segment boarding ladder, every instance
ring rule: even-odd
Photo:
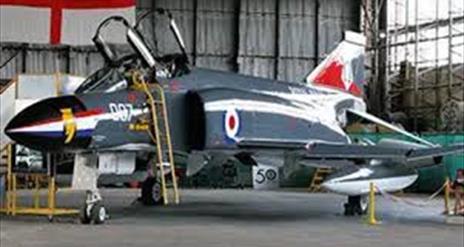
[[[321,192],[322,190],[321,185],[324,180],[332,171],[332,169],[328,168],[317,168],[310,182],[310,185],[308,189],[309,192]]]
[[[147,96],[147,102],[150,108],[151,121],[148,132],[156,146],[157,165],[153,167],[155,174],[158,167],[161,179],[161,186],[164,203],[164,205],[170,204],[169,203],[168,195],[174,196],[174,203],[179,204],[179,195],[173,155],[168,116],[167,113],[165,96],[163,88],[157,83],[149,84],[144,81],[142,77],[138,76],[133,76],[136,87],[144,91]],[[169,177],[172,182],[168,185],[167,181]],[[168,188],[172,189],[172,193],[168,193]],[[170,169],[166,172],[166,166]]]

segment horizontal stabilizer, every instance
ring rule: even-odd
[[[464,143],[458,143],[460,144],[456,144],[449,146],[445,147],[441,147],[425,148],[413,150],[410,151],[407,156],[408,156],[407,160],[410,161],[419,160],[417,159],[432,158],[439,157],[452,154],[460,154],[458,153],[464,154]]]
[[[436,145],[430,142],[411,133],[400,128],[381,119],[375,116],[365,112],[357,111],[353,109],[347,109],[347,111],[353,114],[370,121],[374,123],[378,124],[398,133],[411,138],[412,139],[431,147],[437,146]]]

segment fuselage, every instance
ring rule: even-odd
[[[343,128],[346,123],[346,109],[365,111],[365,105],[361,98],[331,89],[303,84],[278,81],[204,69],[194,69],[188,74],[172,79],[159,80],[165,94],[171,132],[172,144],[176,153],[189,153],[193,151],[205,151],[237,153],[241,151],[237,144],[242,139],[255,139],[286,142],[300,142],[305,144],[310,142],[351,143]],[[112,92],[97,92],[57,97],[43,100],[30,106],[18,114],[8,125],[5,130],[10,137],[17,142],[32,148],[48,152],[111,152],[115,151],[134,152],[154,152],[155,148],[148,131],[136,131],[129,127],[149,117],[150,111],[145,92],[128,88]],[[393,191],[405,188],[418,179],[415,169],[406,169],[399,163],[382,161],[382,165],[374,166],[370,165],[344,168],[327,178],[323,186],[329,190],[342,194],[353,195],[368,193],[369,183],[373,182],[386,191]]]
[[[158,80],[165,92],[174,150],[182,151],[217,149],[236,149],[236,141],[242,138],[257,138],[275,140],[289,140],[305,142],[318,141],[340,143],[348,143],[349,139],[343,130],[345,119],[345,110],[350,108],[365,111],[365,105],[362,99],[349,94],[329,89],[301,84],[278,81],[204,69],[193,69],[190,73],[176,78]],[[5,131],[14,140],[24,145],[46,151],[69,151],[76,152],[111,149],[138,150],[149,147],[151,140],[147,132],[130,130],[129,125],[133,124],[149,113],[145,92],[129,89],[123,89],[118,91],[107,93],[98,92],[79,95],[64,96],[43,100],[25,109],[10,122]],[[75,133],[71,140],[66,132],[70,124],[75,125]],[[65,117],[64,109],[70,109],[71,113]]]

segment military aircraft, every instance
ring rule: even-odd
[[[345,214],[363,213],[365,209],[363,199],[369,190],[369,183],[373,182],[384,191],[400,190],[412,184],[417,178],[416,167],[440,164],[442,156],[462,151],[464,145],[440,147],[368,113],[363,99],[364,69],[364,36],[346,31],[344,40],[301,82],[286,82],[194,67],[190,65],[183,40],[173,18],[167,11],[158,10],[157,14],[167,16],[173,39],[171,44],[177,44],[180,52],[163,55],[145,39],[137,24],[132,26],[121,17],[115,16],[103,21],[99,27],[93,40],[108,64],[88,78],[73,95],[49,98],[29,106],[13,118],[5,129],[6,134],[16,142],[31,148],[48,152],[100,153],[111,152],[134,152],[138,155],[153,152],[155,144],[150,136],[154,131],[135,131],[130,127],[149,117],[150,112],[146,93],[134,88],[134,75],[162,86],[166,97],[173,149],[176,155],[183,154],[189,157],[188,175],[194,174],[207,164],[221,165],[228,159],[237,159],[242,163],[250,166],[262,163],[275,166],[285,166],[295,163],[316,167],[329,167],[336,170],[323,184],[326,189],[349,196],[345,207]],[[415,142],[385,140],[377,144],[355,143],[343,129],[356,119],[365,119],[411,138]],[[111,22],[123,23],[127,30],[127,39],[133,50],[132,54],[118,57],[116,51],[101,36],[99,32]],[[156,175],[152,174],[142,186],[142,202],[158,202]],[[69,128],[69,118],[73,119],[73,132]],[[140,168],[148,170],[146,164]]]

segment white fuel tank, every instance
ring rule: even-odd
[[[381,164],[376,164],[374,167],[369,165],[357,167],[348,167],[350,168],[340,170],[332,174],[326,179],[322,185],[322,187],[330,191],[340,194],[353,196],[354,195],[361,195],[369,193],[370,185],[371,181],[379,189],[386,192],[392,192],[401,190],[413,184],[417,180],[418,175],[415,169],[409,168],[399,163],[385,161]]]

